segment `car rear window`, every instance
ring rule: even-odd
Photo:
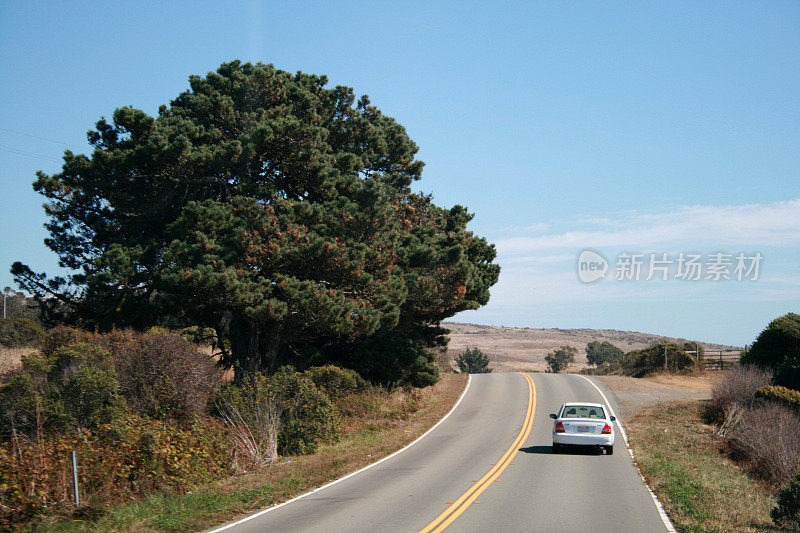
[[[577,418],[600,419],[606,419],[603,407],[591,406],[569,405],[571,406],[565,406],[564,410],[562,414],[562,418]]]

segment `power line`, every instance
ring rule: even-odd
[[[79,146],[74,144],[56,140],[50,139],[43,137],[0,127],[0,131],[2,131],[14,134],[28,137],[64,146],[65,145],[75,147],[73,148],[85,149],[86,147]]]
[[[54,158],[37,154],[0,145],[0,150],[19,155],[35,158],[52,162],[61,163],[61,160],[55,159]]]

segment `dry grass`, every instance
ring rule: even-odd
[[[743,412],[729,432],[728,440],[736,458],[740,460],[753,475],[777,488],[789,482],[800,469],[800,422],[792,409],[775,403],[766,403]]]
[[[244,514],[281,502],[361,468],[393,452],[414,440],[439,420],[454,404],[466,385],[467,375],[444,374],[436,385],[417,391],[396,391],[392,393],[377,393],[361,402],[353,402],[353,409],[344,419],[346,437],[335,444],[321,447],[315,455],[282,458],[272,465],[244,475],[230,477],[180,496],[157,496],[144,501],[112,509],[95,524],[75,522],[51,524],[52,530],[143,531],[196,531],[231,520]]]
[[[654,343],[667,342],[675,342],[681,344],[687,340],[644,333],[612,330],[587,329],[519,328],[446,322],[441,325],[450,330],[446,359],[450,366],[455,367],[454,359],[468,347],[478,348],[490,357],[490,366],[494,369],[496,356],[499,372],[523,371],[546,371],[545,355],[563,345],[574,347],[579,351],[574,363],[570,365],[569,371],[578,371],[589,366],[586,358],[585,349],[587,344],[592,341],[608,341],[626,352],[647,347]],[[700,345],[707,351],[735,348],[716,344],[701,342]]]
[[[704,423],[702,417],[706,402],[689,401],[655,405],[628,423],[629,435],[637,461],[649,485],[656,493],[679,531],[775,531],[769,514],[775,503],[775,499],[768,489],[746,475],[740,467],[723,453],[720,440],[714,436],[714,428]]]
[[[0,348],[0,375],[4,374],[11,371],[19,369],[21,366],[21,361],[22,357],[31,353],[35,352],[38,348],[25,347],[27,348]]]
[[[770,385],[772,381],[772,372],[748,366],[737,366],[721,373],[712,388],[712,399],[708,406],[706,416],[720,424],[733,408],[749,409],[756,405],[756,390],[761,387]]]

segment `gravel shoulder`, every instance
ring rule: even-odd
[[[680,375],[658,374],[642,378],[636,378],[624,376],[592,376],[610,389],[615,395],[621,407],[621,415],[624,420],[629,420],[641,413],[644,409],[661,403],[684,400],[699,400],[710,399],[712,386],[717,374],[713,372],[704,372],[691,375]]]

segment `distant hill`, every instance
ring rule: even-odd
[[[563,345],[573,346],[579,350],[574,364],[570,366],[570,370],[578,370],[587,366],[585,347],[591,341],[608,341],[626,352],[643,348],[655,343],[666,342],[684,343],[688,340],[637,332],[595,329],[521,328],[469,324],[446,322],[441,325],[451,331],[447,355],[451,362],[468,347],[477,347],[490,357],[492,368],[497,357],[498,371],[542,371],[546,369],[545,357],[547,353]],[[737,347],[708,343],[700,341],[699,343],[707,353],[715,351],[741,349]]]

